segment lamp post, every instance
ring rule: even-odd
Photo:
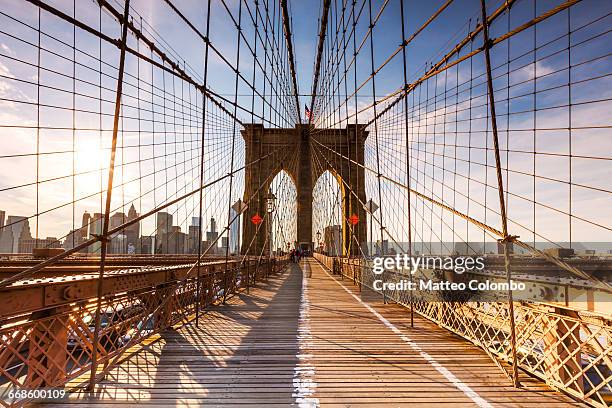
[[[276,209],[276,204],[277,198],[271,190],[269,190],[268,194],[264,195],[264,199],[266,206],[266,212],[269,214],[273,213]]]
[[[269,257],[268,258],[268,271],[271,271],[271,266],[272,244],[272,214],[276,209],[276,202],[277,198],[270,189],[267,194],[263,197],[266,208],[266,211],[268,215],[268,249],[269,247],[268,253]]]

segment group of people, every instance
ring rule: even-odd
[[[290,253],[291,258],[292,262],[298,263],[301,259],[302,257],[306,255],[305,251],[302,248],[298,247],[299,248],[292,249]]]

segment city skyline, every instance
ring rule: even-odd
[[[174,253],[197,254],[198,250],[205,251],[213,241],[217,240],[218,235],[215,218],[210,218],[210,231],[203,230],[206,239],[202,240],[202,246],[198,248],[197,239],[199,232],[199,217],[193,217],[187,233],[182,232],[180,226],[173,225],[172,214],[164,212],[158,212],[158,228],[149,235],[140,235],[140,222],[133,223],[111,236],[108,246],[108,254],[149,254]],[[103,214],[84,212],[82,216],[82,223],[80,227],[67,233],[64,239],[56,237],[36,238],[32,236],[28,217],[12,215],[7,215],[5,211],[0,210],[0,254],[32,254],[33,248],[61,248],[65,250],[69,250],[95,236],[101,234],[103,222]],[[139,216],[133,204],[127,214],[120,212],[113,213],[109,219],[109,229],[117,228]],[[237,220],[230,230],[230,254],[240,254],[240,238],[238,234]],[[209,255],[225,253],[228,238],[224,235],[209,251]],[[98,242],[79,252],[84,253],[100,253],[100,243]]]

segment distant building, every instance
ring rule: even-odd
[[[324,232],[324,250],[328,256],[342,256],[342,228],[339,224],[325,227]]]
[[[141,253],[140,236],[140,222],[136,222],[123,230],[127,240],[126,246],[127,244],[128,253],[133,253],[129,251],[130,247],[134,247],[134,253]],[[126,222],[129,222],[135,219],[139,216],[133,204],[132,204],[128,212]]]
[[[224,236],[222,237],[221,238],[221,254],[224,255],[229,252],[228,243],[228,237]]]
[[[127,241],[124,230],[122,230],[112,235],[111,234],[108,249],[108,253],[113,254],[120,254],[127,253]],[[109,223],[109,230],[112,230],[124,224],[127,217],[124,213],[118,212],[110,216]]]
[[[213,241],[218,238],[217,226],[215,218],[213,218],[215,217],[211,218],[210,231],[207,231],[206,236],[206,240],[209,241]]]
[[[506,246],[505,243],[499,242],[498,240],[497,245],[497,254],[505,254],[505,250]],[[513,254],[514,252],[514,246],[511,242],[508,246],[509,252],[509,254]]]
[[[168,253],[169,241],[169,233],[172,226],[173,220],[173,215],[165,212],[158,212],[156,215],[155,247],[155,253]]]
[[[90,219],[89,226],[89,238],[94,238],[94,236],[98,236],[102,234],[103,228],[104,218],[103,214],[99,213],[94,213]],[[99,241],[92,244],[89,248],[88,252],[94,254],[99,254],[101,251],[101,244]]]
[[[217,226],[215,218],[211,218],[211,220],[210,231],[206,231],[206,240],[208,243],[204,249],[205,251],[208,246],[213,245],[211,249],[208,252],[210,255],[219,253],[218,252],[218,242],[216,242],[218,237]]]
[[[11,216],[9,215],[7,219],[0,238],[0,253],[18,253],[20,240],[21,241],[27,240],[32,238],[28,219],[29,218],[21,216]]]
[[[231,254],[240,254],[240,218],[236,216],[239,214],[232,208],[230,208],[230,219],[235,221],[230,225],[229,238],[229,244],[230,250],[229,248]]]
[[[202,242],[202,253],[206,252],[207,248],[208,249],[212,242],[205,240],[203,241]],[[214,248],[212,248],[205,254],[210,255],[215,253]]]
[[[197,227],[201,226],[200,225],[200,222],[201,218],[199,217],[192,217],[192,220],[191,225]]]
[[[135,253],[140,252],[140,244],[139,240],[140,230],[140,223],[138,222],[128,226],[114,234],[111,237],[109,248],[109,253],[123,254],[128,253]],[[109,229],[113,230],[137,218],[138,214],[135,209],[134,205],[132,204],[127,214],[120,212],[113,214],[110,218]]]
[[[85,211],[82,217],[82,224],[80,229],[81,237],[84,240],[88,239],[89,225],[92,219],[91,215],[86,211]]]
[[[48,237],[44,239],[27,238],[20,240],[19,245],[18,252],[26,254],[32,254],[35,247],[36,248],[62,248],[62,243],[55,237]]]
[[[84,241],[81,235],[81,229],[79,228],[80,229],[71,230],[67,235],[65,241],[64,239],[63,247],[65,250],[69,250],[75,247]]]
[[[140,252],[138,253],[145,254],[153,254],[154,252],[154,236],[143,236],[140,238],[140,242],[139,244],[140,248]]]
[[[113,235],[109,243],[108,253],[113,254],[123,254],[127,253],[127,239],[126,234],[118,233]]]
[[[1,243],[1,239],[4,225],[5,219],[5,211],[0,210],[0,241]]]
[[[187,240],[187,234],[181,232],[180,226],[172,226],[169,233],[167,237],[167,252],[163,253],[176,254],[185,254],[185,244]]]
[[[116,228],[124,224],[127,218],[126,214],[121,212],[116,212],[116,213],[110,216],[110,219],[109,230],[112,229]]]
[[[384,239],[382,242],[382,255],[386,255],[389,254],[389,243],[388,239]]]
[[[166,234],[168,233],[173,222],[173,215],[165,212],[158,212],[156,215],[156,234]]]
[[[482,243],[472,242],[456,242],[454,245],[454,255],[475,255],[484,253],[484,248]],[[498,253],[503,253],[503,247],[500,252]],[[498,252],[500,249],[498,244],[498,246]]]
[[[197,225],[191,225],[190,227],[189,225],[188,236],[187,240],[188,238],[187,252],[191,254],[197,254],[199,249],[198,245],[198,241],[200,236],[199,230],[199,226]]]
[[[63,243],[63,247],[65,250],[69,250],[79,245],[88,240],[89,234],[90,223],[92,219],[91,215],[85,210],[82,217],[82,223],[81,227],[70,231],[66,237]],[[85,248],[78,252],[86,253],[89,249]]]

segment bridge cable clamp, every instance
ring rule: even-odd
[[[513,235],[507,235],[506,237],[496,240],[500,243],[513,243],[521,236]]]
[[[99,241],[101,242],[105,242],[106,243],[110,241],[110,239],[109,238],[104,236],[100,234],[90,234]]]

